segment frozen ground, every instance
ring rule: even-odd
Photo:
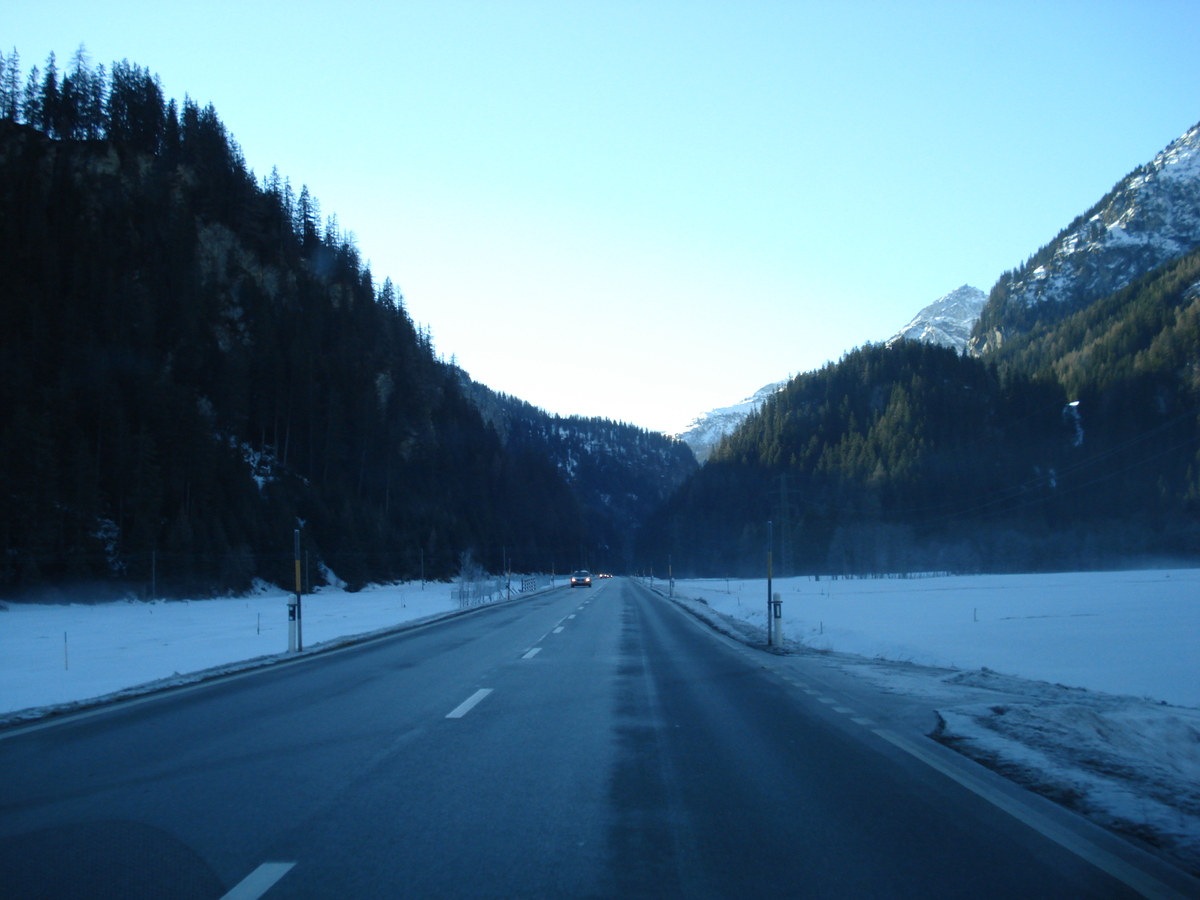
[[[1200,867],[1200,569],[1129,572],[894,579],[775,579],[773,588],[783,601],[783,632],[788,652],[813,655],[824,664],[870,681],[882,690],[927,702],[941,719],[936,738],[1102,823],[1167,852],[1196,874]],[[720,580],[676,581],[676,596],[704,602],[685,604],[725,632],[750,642],[765,643],[766,581]]]
[[[1096,819],[1161,849],[1200,874],[1200,569],[1112,573],[849,580],[777,579],[772,587],[782,595],[787,648],[936,710],[941,724],[935,737]],[[287,649],[287,593],[265,588],[247,597],[185,602],[13,605],[0,612],[0,725],[90,704],[100,697],[136,693],[283,658]],[[332,588],[304,597],[303,632],[306,651],[459,609],[450,584],[414,583],[371,588],[354,594]],[[762,645],[766,603],[766,581],[677,581],[676,592],[692,610],[738,638]]]

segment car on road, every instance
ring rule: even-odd
[[[571,587],[581,586],[592,587],[592,575],[586,570],[580,570],[573,573],[571,577]]]

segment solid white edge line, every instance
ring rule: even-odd
[[[530,659],[540,652],[542,648],[540,647],[534,647],[522,656],[522,659]]]
[[[869,728],[873,733],[945,775],[992,804],[1103,871],[1149,900],[1189,900],[1188,895],[1179,892],[1133,864],[1127,862],[1033,809],[993,789],[967,773],[958,771],[923,749],[887,729]],[[750,661],[758,665],[759,656],[743,644],[735,646]],[[680,605],[679,612],[701,627],[701,620]],[[852,720],[868,726],[876,724],[865,718]],[[814,696],[819,692],[809,689],[803,692]]]
[[[492,692],[493,689],[479,689],[475,693],[446,716],[446,718],[461,718],[483,699]]]
[[[983,783],[970,775],[944,763],[922,748],[886,729],[876,728],[872,732],[925,763],[1040,833],[1123,883],[1143,896],[1155,900],[1187,900],[1184,896],[1137,867],[1104,850],[1085,838],[1062,826],[1045,816]]]
[[[262,864],[224,895],[220,900],[256,900],[264,894],[294,866],[296,862],[269,862]]]

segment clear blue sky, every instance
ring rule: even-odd
[[[167,96],[213,103],[259,178],[275,167],[353,233],[377,280],[394,279],[414,319],[431,327],[437,348],[484,383],[555,412],[601,415],[673,433],[703,410],[735,402],[766,383],[818,367],[855,346],[894,335],[924,305],[966,282],[987,291],[1003,271],[1017,266],[1124,176],[1200,120],[1200,5],[1193,0],[938,2],[618,2],[320,2],[164,4],[68,2],[10,4],[0,19],[0,47],[18,49],[25,70],[55,52],[62,67],[82,42],[96,64],[126,58],[160,75]]]

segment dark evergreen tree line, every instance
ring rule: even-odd
[[[82,52],[61,77],[51,57],[42,76],[32,72],[18,103],[12,90],[18,60],[15,50],[0,70],[0,403],[0,590],[13,594],[78,578],[146,586],[154,576],[160,593],[243,588],[256,576],[289,583],[293,529],[302,524],[306,552],[352,584],[400,577],[449,576],[466,549],[496,572],[505,557],[518,569],[543,569],[589,545],[585,516],[566,481],[545,458],[510,452],[463,394],[454,371],[436,358],[428,333],[414,327],[391,280],[378,284],[335,218],[322,219],[316,199],[273,173],[259,185],[212,107],[165,100],[155,77],[128,62],[91,71]]]
[[[570,485],[578,497],[588,523],[589,541],[566,567],[627,571],[633,566],[633,534],[697,465],[692,451],[682,441],[623,422],[594,417],[552,415],[524,401],[475,383],[460,369],[461,384],[485,418],[498,432],[510,451],[523,457],[547,459]]]
[[[1195,279],[1185,264],[1169,281],[1177,311],[1159,309],[1158,318],[1174,322],[1174,330],[1145,331],[1146,354],[1132,353],[1126,340],[1123,361],[1100,369],[1072,370],[1071,353],[1056,358],[1056,364],[1021,366],[962,356],[944,348],[911,342],[861,348],[818,371],[798,376],[721,444],[706,465],[685,482],[644,529],[637,554],[661,572],[670,556],[677,572],[702,575],[757,574],[765,569],[768,521],[773,523],[776,566],[781,573],[857,573],[925,570],[992,571],[1091,567],[1150,557],[1195,558],[1200,552],[1196,475],[1200,427],[1193,330]],[[1105,334],[1122,334],[1125,328],[1110,323]],[[1154,306],[1145,291],[1129,293]]]

